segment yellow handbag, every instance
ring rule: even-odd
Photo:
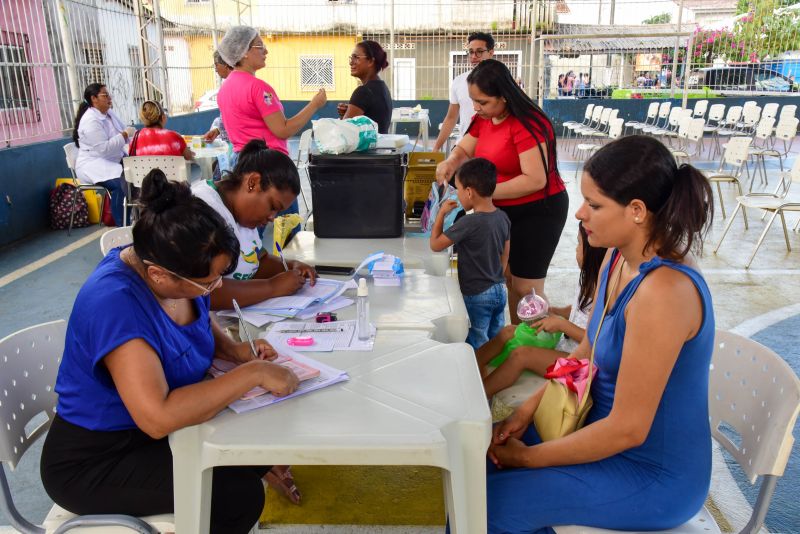
[[[595,349],[600,331],[611,299],[606,296],[606,302],[594,340],[589,361],[572,358],[561,358],[547,369],[545,377],[549,379],[542,397],[533,417],[534,426],[543,442],[563,437],[582,427],[593,403],[590,392],[594,369],[593,365]],[[577,373],[581,374],[584,367],[588,367],[588,375],[586,379],[584,393],[580,401],[576,389],[573,385],[573,377]],[[624,264],[624,259],[610,291],[609,296],[615,292]],[[557,379],[564,378],[567,385]]]

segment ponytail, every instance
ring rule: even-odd
[[[85,89],[83,95],[83,99],[79,105],[76,115],[72,137],[76,147],[79,147],[79,133],[78,133],[80,121],[88,109],[92,107],[91,102],[91,97],[97,97],[101,91],[105,86],[99,83],[91,83]]]
[[[675,171],[672,190],[663,206],[655,214],[650,237],[646,246],[657,245],[656,252],[661,257],[678,260],[683,258],[692,250],[702,253],[703,239],[713,220],[713,193],[709,182],[701,172],[691,165],[683,164]]]

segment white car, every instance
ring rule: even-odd
[[[217,98],[218,90],[220,89],[216,88],[207,92],[196,101],[194,107],[194,111],[197,112],[213,109],[218,109]]]

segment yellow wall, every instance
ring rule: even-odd
[[[350,76],[348,57],[352,51],[357,39],[351,36],[261,36],[269,52],[265,69],[257,72],[257,76],[263,79],[272,85],[282,100],[310,100],[317,90],[300,91],[300,55],[309,55],[332,56],[334,63],[334,90],[328,90],[328,100],[348,100],[351,94],[358,84],[356,79]]]
[[[300,91],[300,55],[309,55],[332,56],[334,61],[334,90],[328,90],[328,99],[346,101],[358,84],[357,79],[350,76],[348,57],[352,52],[357,39],[351,36],[271,36],[262,34],[263,41],[268,50],[266,68],[259,70],[256,75],[271,85],[276,91],[281,100],[310,100],[317,90]],[[193,99],[196,100],[207,91],[213,88],[215,82],[212,68],[213,41],[211,36],[185,36],[189,46]]]

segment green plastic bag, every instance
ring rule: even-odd
[[[491,366],[496,367],[503,363],[510,353],[518,347],[525,346],[531,346],[549,349],[554,349],[560,340],[563,334],[561,332],[549,333],[542,330],[538,332],[533,328],[522,322],[516,329],[514,337],[505,344],[502,350],[490,363]]]

